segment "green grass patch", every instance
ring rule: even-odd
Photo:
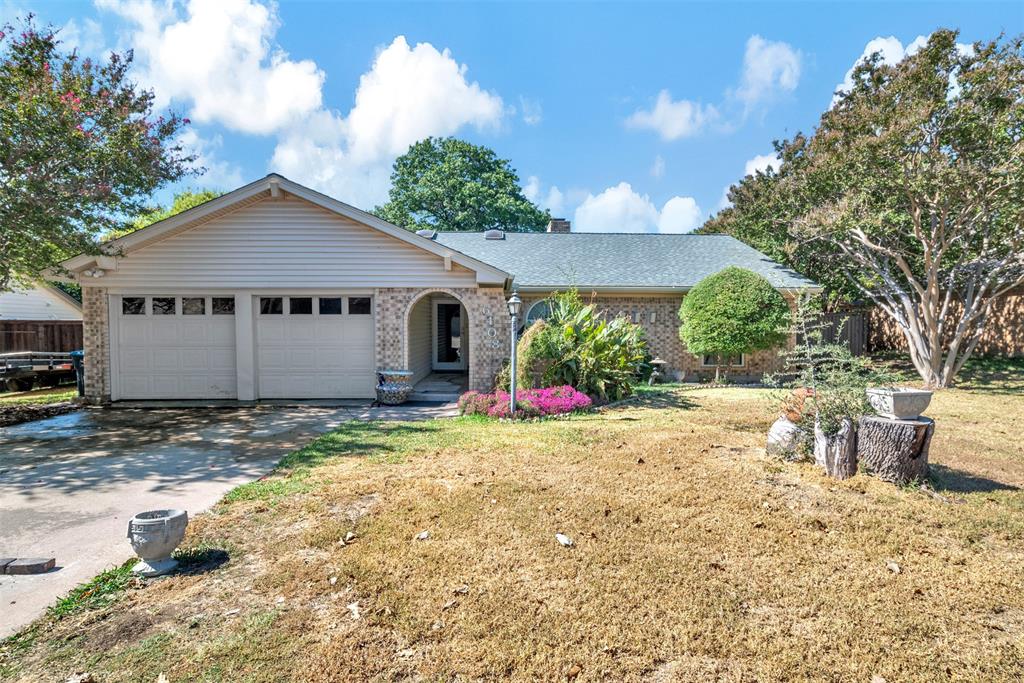
[[[36,392],[29,394],[0,395],[0,408],[7,406],[24,405],[43,405],[62,402],[69,401],[77,397],[77,389],[69,389],[59,388],[59,389]]]
[[[131,568],[137,560],[132,559],[120,566],[103,572],[91,580],[76,587],[48,609],[48,616],[58,620],[83,611],[104,608],[116,602],[123,594],[125,590],[138,580],[131,574]]]

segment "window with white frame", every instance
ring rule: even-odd
[[[727,356],[715,354],[706,354],[702,356],[702,366],[707,367],[727,366],[736,367],[745,367],[745,354],[741,354],[734,356]]]

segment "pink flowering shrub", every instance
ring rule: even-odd
[[[589,409],[592,405],[590,397],[569,386],[557,386],[540,389],[529,389],[516,391],[517,403],[516,418],[529,418],[563,414]],[[497,418],[510,418],[510,395],[504,391],[487,394],[472,391],[463,394],[458,404],[461,415],[485,415]]]

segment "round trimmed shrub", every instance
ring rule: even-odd
[[[680,336],[689,351],[697,356],[712,355],[719,359],[781,346],[786,342],[791,321],[790,309],[784,297],[762,275],[737,267],[729,267],[700,281],[684,298],[679,313],[681,319]]]

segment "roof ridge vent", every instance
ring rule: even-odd
[[[431,229],[422,229],[416,231],[416,234],[422,237],[429,239],[434,239],[436,235],[436,231]]]
[[[505,238],[505,234],[503,230],[495,229],[491,229],[484,232],[484,238],[487,240],[502,240]]]

